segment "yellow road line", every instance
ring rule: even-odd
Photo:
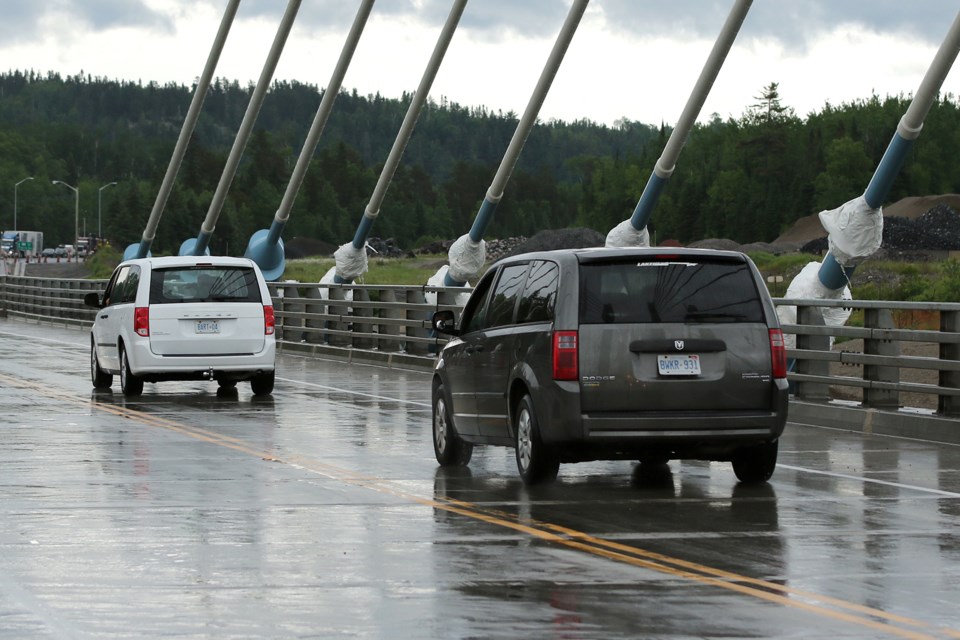
[[[259,449],[242,440],[107,402],[91,401],[50,389],[45,385],[0,374],[0,379],[10,385],[31,390],[50,398],[94,409],[146,425],[165,429],[199,440],[272,461],[287,464],[333,480],[368,489],[528,535],[555,544],[626,564],[732,591],[774,603],[799,609],[836,620],[911,639],[934,638],[930,633],[942,634],[952,638],[960,638],[960,630],[932,627],[921,621],[835,598],[793,588],[773,582],[742,575],[604,539],[556,524],[521,518],[514,514],[448,498],[425,497],[407,492],[386,479],[352,471],[314,459],[293,455],[277,458],[273,452]]]

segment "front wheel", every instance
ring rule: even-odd
[[[120,366],[120,376],[121,390],[125,396],[132,397],[142,395],[144,380],[131,372],[125,349],[122,345],[119,352]]]
[[[275,371],[269,371],[255,376],[250,380],[252,393],[256,396],[259,396],[271,394],[274,388],[275,380]]]
[[[768,481],[775,470],[778,453],[778,441],[773,441],[743,448],[738,451],[733,458],[732,463],[734,471],[739,481],[746,484],[758,484]]]
[[[472,457],[473,445],[465,441],[457,434],[452,422],[448,407],[446,403],[446,397],[443,385],[438,385],[434,388],[433,397],[433,443],[436,459],[441,466],[466,466]]]
[[[545,482],[552,482],[557,476],[559,468],[559,456],[542,442],[541,433],[534,409],[532,400],[529,395],[525,395],[520,401],[515,413],[516,459],[519,472],[524,483],[530,485]]]
[[[98,390],[110,389],[113,381],[113,375],[103,371],[99,366],[95,343],[91,342],[91,349],[90,363],[91,371],[91,379],[93,387]]]

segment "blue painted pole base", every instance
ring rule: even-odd
[[[262,229],[257,231],[252,235],[245,252],[244,256],[254,261],[259,267],[267,281],[276,281],[283,275],[285,268],[285,253],[282,239],[278,238],[274,243],[269,242],[270,230]]]
[[[198,253],[196,252],[198,240],[196,238],[192,238],[184,241],[181,245],[179,249],[178,255],[183,256],[205,255],[209,256],[210,254],[209,247],[205,247],[203,253]]]

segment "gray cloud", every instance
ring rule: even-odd
[[[895,33],[933,44],[940,44],[956,14],[950,3],[936,0],[755,0],[741,32],[741,38],[775,38],[789,48],[802,49],[816,36],[840,24],[855,24],[878,33]],[[136,26],[164,30],[173,29],[169,18],[149,8],[143,0],[4,0],[4,18],[0,23],[0,44],[36,38],[39,19],[46,13],[62,13],[98,31],[117,26]],[[672,0],[668,3],[651,0],[593,0],[593,5],[602,9],[615,29],[637,35],[669,35],[716,37],[734,0]],[[570,0],[471,0],[461,18],[461,27],[494,41],[521,33],[536,36],[554,36],[570,8]],[[303,0],[295,30],[342,32],[352,22],[360,0]],[[378,0],[374,7],[375,14],[390,16],[413,16],[425,23],[438,26],[445,21],[453,0]],[[265,17],[279,21],[287,4],[281,0],[242,0],[237,20]],[[222,12],[227,0],[181,0],[185,4],[203,2]]]
[[[142,27],[165,30],[172,30],[173,26],[168,18],[152,10],[141,0],[56,0],[52,2],[38,2],[34,0],[5,0],[3,10],[3,20],[0,20],[0,45],[37,39],[43,35],[39,31],[41,20],[47,15],[58,14],[68,18],[79,26],[86,26],[97,32],[119,26]]]

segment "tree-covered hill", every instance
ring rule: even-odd
[[[45,231],[48,244],[70,242],[74,234],[74,194],[51,180],[79,186],[80,234],[102,232],[116,246],[139,241],[192,97],[191,87],[12,71],[0,76],[0,228],[12,227],[15,195],[18,227]],[[651,220],[657,238],[688,242],[708,237],[729,237],[739,242],[770,241],[800,217],[838,205],[862,192],[909,102],[908,97],[869,97],[853,104],[828,106],[801,119],[781,102],[774,82],[736,119],[714,118],[693,131]],[[488,233],[491,237],[531,235],[539,229],[586,225],[603,233],[630,215],[670,132],[667,128],[627,121],[613,127],[580,121],[540,123],[531,133]],[[427,238],[452,238],[467,232],[517,125],[517,114],[469,108],[441,99],[425,107],[372,232],[408,247]],[[410,96],[395,99],[343,91],[338,97],[284,234],[342,244],[352,237],[405,114]],[[269,227],[323,94],[316,86],[281,81],[271,87],[211,242],[215,252],[241,254],[254,230]],[[155,252],[175,252],[182,241],[198,234],[253,89],[221,78],[213,83],[153,245]],[[960,125],[957,101],[949,95],[937,102],[889,198],[960,191],[956,154]]]

